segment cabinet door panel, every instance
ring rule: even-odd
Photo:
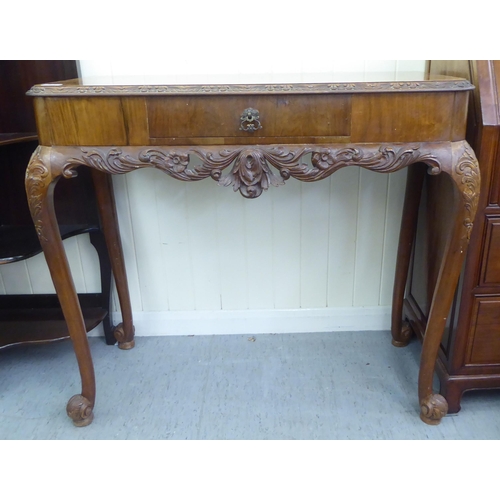
[[[500,217],[488,217],[486,224],[486,232],[485,245],[483,253],[481,279],[479,284],[488,286],[495,285],[500,285]]]
[[[487,297],[476,297],[471,320],[471,335],[469,340],[468,355],[468,365],[486,364],[500,364],[500,296],[491,296]]]

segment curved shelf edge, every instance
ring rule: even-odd
[[[34,256],[42,252],[34,227],[30,226],[0,226],[0,265],[7,264],[24,260]],[[81,234],[96,232],[100,230],[98,226],[80,225],[60,225],[61,236],[63,240]]]
[[[22,344],[45,343],[68,339],[69,335],[65,320],[60,309],[18,309],[0,314],[0,350]],[[95,328],[104,320],[108,313],[103,308],[96,307],[82,309],[87,333]]]

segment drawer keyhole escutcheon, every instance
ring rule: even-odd
[[[240,118],[241,123],[240,130],[248,132],[253,132],[262,128],[260,121],[259,111],[255,109],[251,108],[246,108],[243,112]]]

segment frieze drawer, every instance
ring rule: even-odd
[[[314,95],[298,96],[282,95],[236,96],[177,96],[157,97],[147,100],[147,111],[150,139],[170,139],[172,143],[179,144],[204,143],[214,143],[235,144],[259,139],[259,142],[272,143],[274,138],[290,138],[291,142],[300,142],[302,138],[309,140],[316,137],[319,142],[341,137],[349,138],[350,132],[350,120],[351,96]],[[247,110],[258,113],[258,126],[248,127],[248,123],[256,123],[253,118],[242,120],[248,115]],[[216,138],[227,138],[223,142]]]

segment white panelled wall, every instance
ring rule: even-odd
[[[351,166],[337,172],[327,180],[315,183],[301,183],[290,178],[284,186],[270,189],[255,200],[249,200],[209,179],[193,183],[183,183],[153,169],[144,169],[113,178],[118,213],[137,335],[240,333],[277,333],[319,331],[378,330],[389,328],[391,299],[406,170],[390,174],[378,174]],[[54,291],[43,256],[39,255],[22,262],[0,266],[0,294],[49,293]],[[97,255],[86,234],[64,241],[78,292],[94,292],[100,290]],[[369,75],[377,71],[424,71],[425,61],[335,61],[325,71],[345,78],[348,71],[364,71]],[[141,65],[116,61],[80,61],[82,76],[106,74],[111,84],[119,73],[141,79]],[[305,81],[319,71],[313,62],[304,63],[298,77]],[[233,81],[249,80],[251,76],[240,71],[233,74]],[[263,81],[273,81],[278,77],[270,72],[258,76]],[[204,81],[214,81],[221,76],[207,74]],[[171,70],[172,84],[182,79]],[[167,67],[157,70],[165,74]],[[113,313],[119,320],[119,310]],[[97,328],[92,334],[102,334]]]

